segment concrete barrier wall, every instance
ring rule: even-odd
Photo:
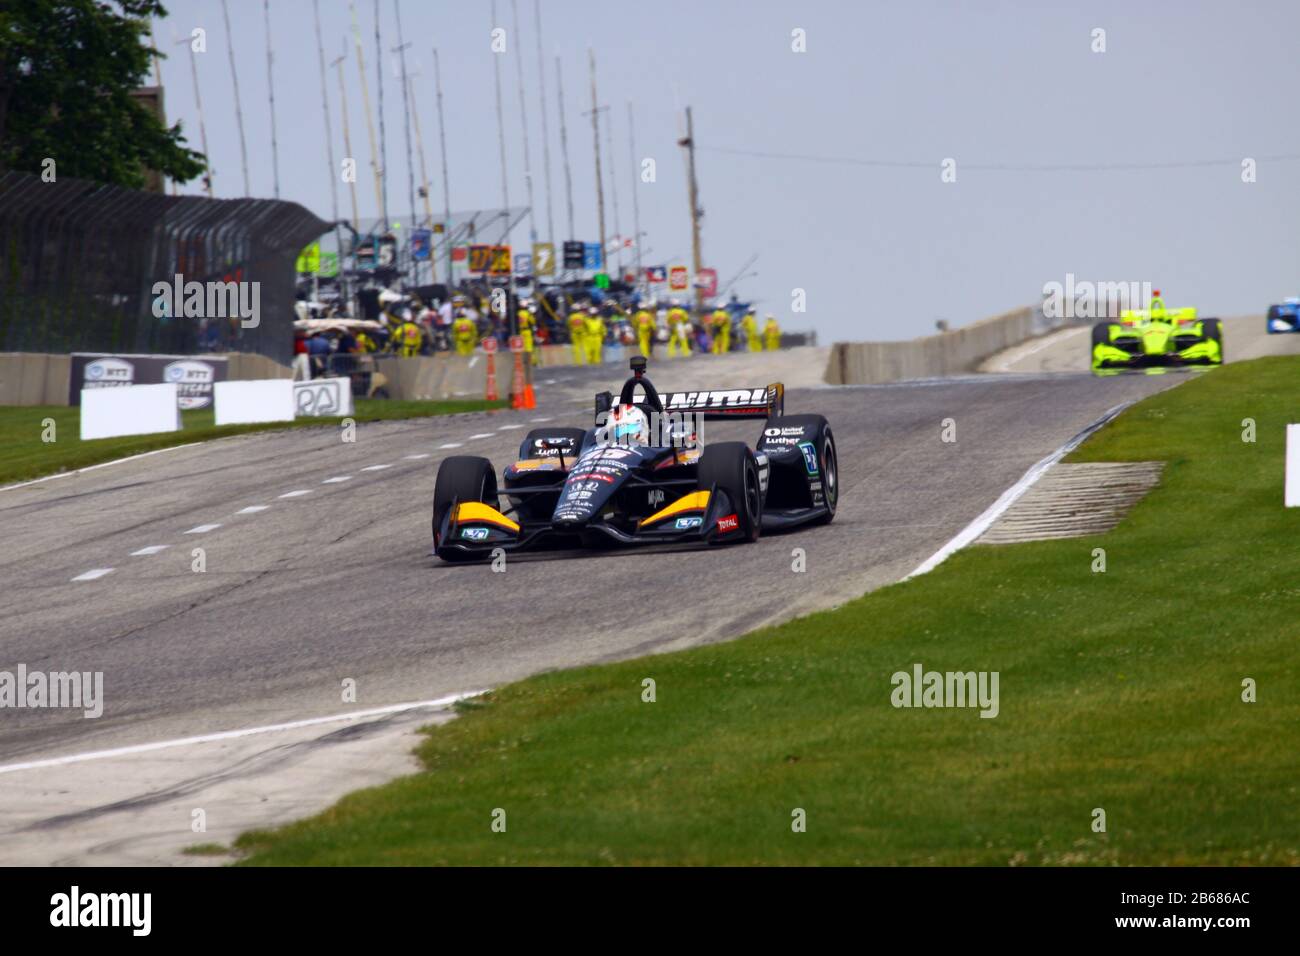
[[[69,404],[71,356],[67,354],[20,353],[0,353],[0,405],[54,405],[65,406]],[[228,380],[254,380],[292,377],[291,370],[260,354],[248,353],[230,353],[221,357],[228,358]]]
[[[21,353],[0,353],[0,405],[69,405],[70,356],[65,354]]]
[[[872,384],[958,374],[974,371],[980,362],[998,352],[1065,324],[1065,320],[1046,319],[1039,309],[1025,307],[940,334],[907,341],[892,342],[834,343],[824,378],[830,384]]]

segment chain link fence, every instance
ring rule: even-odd
[[[169,196],[68,179],[45,183],[39,176],[11,172],[0,174],[0,351],[63,353],[77,351],[186,354],[238,351],[259,353],[287,365],[292,361],[296,255],[331,226],[298,204],[283,201]],[[156,309],[155,282],[173,286],[178,275],[187,283],[257,283],[257,325],[240,321],[240,317],[213,313],[207,307],[184,309],[181,303]]]

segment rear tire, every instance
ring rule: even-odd
[[[738,523],[739,535],[727,540],[752,542],[757,540],[761,532],[761,519],[762,503],[757,464],[753,453],[744,442],[724,442],[706,446],[701,455],[698,471],[698,487],[704,491],[715,487],[726,494],[732,503]]]
[[[479,501],[496,507],[498,501],[496,476],[491,463],[488,459],[474,456],[453,456],[442,460],[436,479],[433,506],[432,530],[436,552],[445,560],[474,560],[471,556],[452,551],[444,553],[438,540],[439,529],[444,517],[454,502]]]

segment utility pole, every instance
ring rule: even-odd
[[[271,28],[269,14],[269,0],[264,0],[264,18],[266,37],[267,69],[270,113],[274,195],[276,199],[280,199],[280,184],[278,172],[278,149],[273,74],[273,57],[271,43]]]
[[[195,52],[190,37],[175,42],[186,44],[189,48],[192,76],[205,170],[204,181],[205,190],[208,198],[213,198],[212,171],[210,165],[201,97],[197,71]]]
[[[509,207],[507,165],[500,77],[500,54],[494,53],[493,58],[496,111],[499,137],[499,145],[503,198],[502,212],[504,229],[501,242],[504,244],[509,235]],[[492,0],[490,11],[492,30],[497,28],[496,0]]]
[[[565,177],[567,208],[568,239],[572,240],[577,238],[575,228],[571,171],[567,140],[567,128],[564,109],[562,69],[561,59],[557,54],[556,59],[556,67],[558,91],[558,102],[560,125],[560,135]]]
[[[555,245],[553,214],[551,162],[549,148],[549,136],[546,105],[545,75],[540,12],[540,0],[535,0],[535,15],[538,63],[539,69],[539,95],[543,142],[544,169],[547,203],[547,239]]]
[[[441,159],[443,174],[444,208],[444,242],[447,258],[447,281],[449,285],[452,281],[452,234],[449,192],[449,173],[447,160],[446,139],[443,108],[443,97],[440,79],[440,70],[438,52],[436,46],[433,50],[433,59],[435,75],[437,109],[439,124]]]
[[[246,144],[237,76],[233,51],[233,37],[231,31],[226,0],[222,0],[223,17],[227,41],[228,55],[232,78],[235,110],[240,143],[245,196],[251,196]]]
[[[629,145],[631,164],[633,175],[633,194],[634,236],[636,263],[636,284],[640,284],[644,279],[641,234],[639,224],[639,208],[638,193],[640,177],[638,171],[635,143],[635,122],[632,102],[628,100]]]
[[[606,254],[606,236],[604,206],[604,196],[601,165],[598,116],[600,109],[598,105],[594,49],[589,47],[589,60],[592,96],[592,120],[593,142],[595,157],[595,176],[599,225],[599,237],[603,268]]]
[[[698,188],[695,167],[695,143],[693,135],[692,107],[687,106],[686,111],[687,134],[684,139],[679,140],[678,145],[687,150],[689,189],[689,198],[691,210],[693,262],[695,282],[695,298],[697,315],[701,312],[703,305],[703,294],[697,280],[702,267],[700,226],[701,212],[698,201]]]
[[[371,164],[375,185],[377,206],[376,213],[383,218],[384,228],[386,228],[386,213],[381,173],[378,158],[373,118],[371,110],[365,71],[364,55],[359,28],[356,18],[355,6],[350,4],[353,21],[354,40],[358,59],[358,68],[367,126],[371,157]]]

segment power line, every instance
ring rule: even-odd
[[[1226,166],[1239,167],[1244,157],[1235,158],[1162,161],[1142,163],[1060,163],[1038,164],[1014,163],[959,163],[961,171],[1005,172],[1092,172],[1135,171]],[[932,160],[927,161],[821,156],[746,150],[723,147],[698,147],[698,151],[726,154],[758,159],[768,159],[883,168],[923,169],[932,170],[940,164]],[[1300,161],[1300,153],[1252,157],[1258,162],[1285,162]]]

